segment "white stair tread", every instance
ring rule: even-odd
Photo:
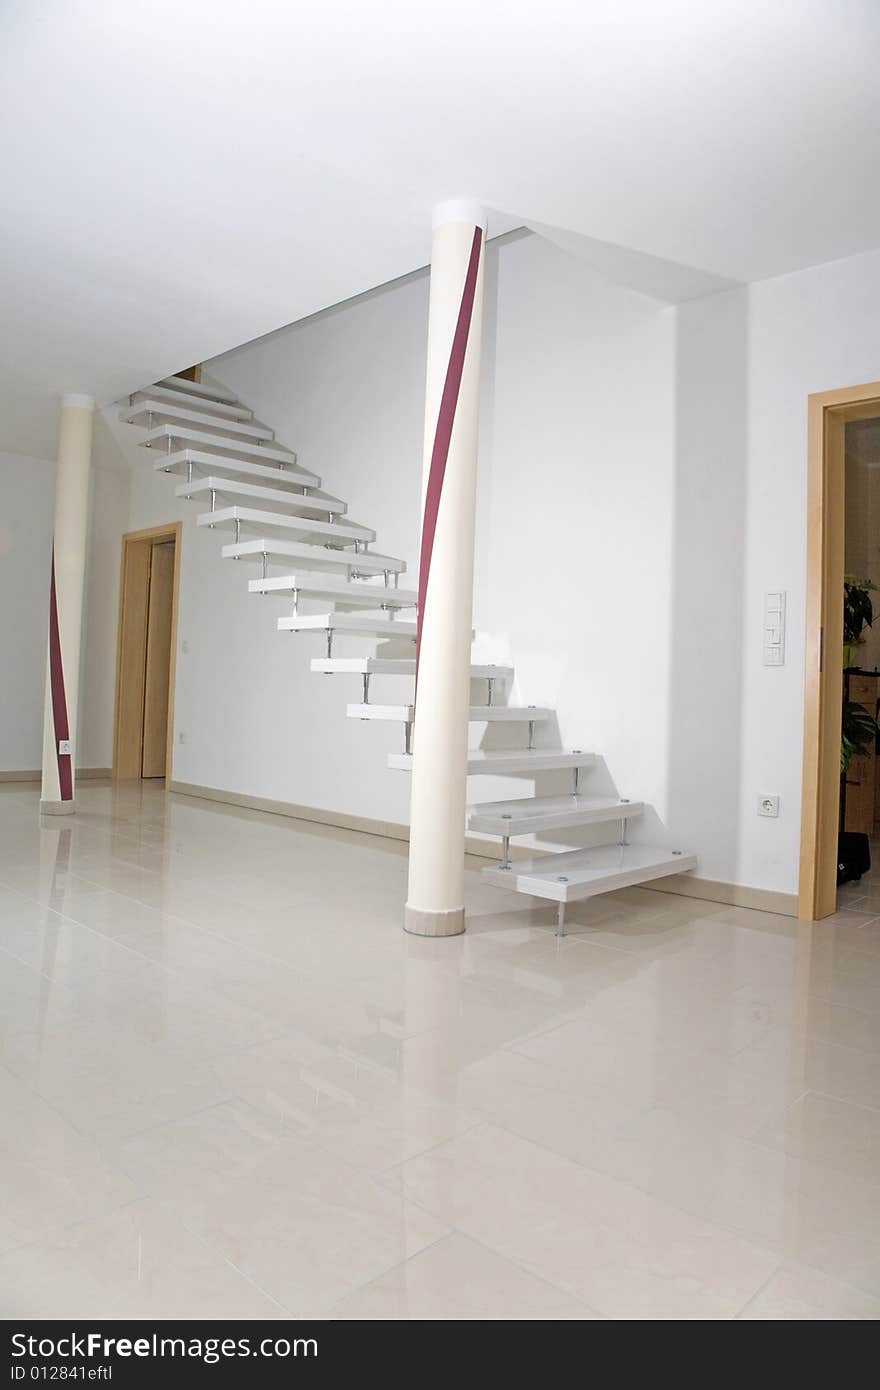
[[[480,804],[468,808],[468,828],[482,833],[514,836],[561,828],[626,819],[640,815],[645,807],[643,802],[572,794],[559,796],[534,797]]]
[[[480,750],[468,751],[467,774],[503,775],[523,772],[527,773],[586,767],[595,761],[595,754],[576,751],[536,749],[530,750]],[[410,771],[412,764],[412,754],[389,754],[388,765],[392,769]]]
[[[314,673],[325,674],[396,675],[411,677],[415,675],[416,664],[414,659],[402,659],[367,657],[354,658],[316,658],[311,661],[310,668]],[[509,679],[514,675],[513,668],[497,665],[471,665],[471,679]]]
[[[171,376],[156,384],[162,387],[190,393],[209,400],[232,404],[238,404],[237,396],[223,389],[206,383],[196,382],[180,376]]]
[[[289,468],[271,464],[261,464],[251,460],[227,458],[201,450],[184,449],[159,457],[153,465],[154,469],[172,474],[186,474],[189,463],[200,474],[207,472],[218,472],[230,476],[263,479],[278,487],[299,488],[303,487],[320,488],[321,478],[295,466]]]
[[[341,578],[332,577],[318,578],[308,572],[299,574],[250,580],[249,592],[279,594],[286,597],[296,592],[303,596],[335,599],[343,603],[359,605],[374,609],[384,605],[397,608],[410,608],[417,604],[417,593],[366,581],[347,581]]]
[[[122,418],[130,424],[153,428],[157,424],[172,424],[179,423],[217,431],[234,438],[240,436],[252,440],[274,440],[274,431],[265,426],[220,418],[202,410],[195,410],[150,398],[141,401],[135,406],[123,412]]]
[[[352,549],[340,550],[326,546],[315,546],[300,542],[279,540],[266,537],[223,545],[221,553],[224,558],[245,559],[261,559],[264,555],[268,562],[285,563],[294,560],[313,569],[334,572],[341,569],[347,573],[364,574],[403,573],[407,562],[376,552],[356,552]]]
[[[224,402],[192,392],[186,392],[181,388],[171,388],[160,385],[134,393],[133,405],[143,400],[156,400],[197,410],[208,411],[219,418],[249,421],[253,419],[253,412],[239,403]]]
[[[375,539],[375,531],[349,521],[336,523],[268,511],[261,509],[235,505],[200,514],[197,518],[197,526],[222,527],[233,525],[237,519],[243,525],[256,525],[261,531],[268,528],[279,529],[301,536],[315,535],[331,541],[371,541]]]
[[[697,862],[695,855],[637,844],[633,845],[606,845],[546,856],[526,861],[514,861],[509,869],[490,867],[483,870],[483,876],[496,885],[558,902],[567,902],[695,869]]]
[[[387,638],[403,637],[415,639],[417,626],[416,622],[382,615],[369,615],[332,612],[323,614],[279,618],[278,629],[282,631],[308,632],[332,630],[341,633],[376,635]]]
[[[220,435],[186,426],[163,424],[147,432],[139,441],[142,446],[149,448],[161,447],[167,454],[169,438],[172,450],[176,447],[198,447],[202,450],[233,458],[245,457],[260,462],[277,462],[292,468],[297,462],[296,453],[275,443],[269,444],[253,443],[244,439],[239,440],[227,439]]]
[[[532,707],[504,706],[490,706],[481,705],[469,707],[469,722],[537,722],[548,719],[554,711]],[[347,717],[365,720],[385,720],[409,723],[413,721],[413,706],[409,704],[398,704],[394,705],[353,703],[347,706]]]
[[[317,513],[325,517],[328,512],[344,516],[348,506],[340,499],[316,490],[305,495],[288,490],[268,487],[261,483],[253,483],[221,476],[207,475],[177,485],[174,492],[177,496],[185,498],[199,498],[210,497],[211,492],[227,497],[239,497],[298,515]]]

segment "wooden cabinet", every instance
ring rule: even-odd
[[[866,754],[853,756],[846,777],[844,830],[873,835],[875,823],[880,816],[880,779],[877,775],[877,758],[873,747]],[[845,679],[845,698],[862,705],[872,717],[876,717],[878,693],[880,693],[880,674],[855,672],[847,672]]]
[[[853,756],[847,775],[845,830],[873,834],[875,811],[875,771],[876,759],[873,754]]]

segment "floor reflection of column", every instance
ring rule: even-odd
[[[40,839],[40,864],[38,894],[43,905],[40,962],[41,981],[39,994],[38,1051],[41,1052],[52,995],[59,934],[63,924],[57,913],[63,913],[64,898],[69,886],[71,854],[72,828],[67,824],[60,824],[52,817],[44,817],[41,824]]]
[[[409,943],[404,967],[405,975],[404,1019],[406,1041],[404,1046],[401,1082],[406,1089],[451,1105],[457,1105],[460,1069],[463,1063],[462,1039],[462,982],[458,966],[460,955],[457,948],[441,938],[436,940],[415,940]]]

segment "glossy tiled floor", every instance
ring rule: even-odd
[[[869,878],[847,891],[836,919],[807,929],[788,919],[630,889],[572,912],[571,937],[555,941],[551,913],[469,878],[470,933],[433,943],[400,932],[406,852],[397,844],[130,787],[84,784],[75,821],[38,821],[36,787],[0,786],[0,1102],[0,1315],[391,1318],[874,1319],[880,1311],[880,897]]]

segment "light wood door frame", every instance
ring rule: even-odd
[[[173,542],[153,541],[150,545],[150,573],[143,711],[142,760],[141,776],[145,779],[166,776],[168,754],[167,745],[170,684],[171,630],[174,608],[173,599],[174,567],[177,547]]]
[[[179,521],[169,524],[124,534],[122,538],[114,727],[113,777],[120,780],[140,779],[142,766],[143,694],[147,636],[147,605],[143,597],[149,590],[149,564],[152,545],[173,541],[175,548],[173,584],[166,754],[166,780],[173,776],[173,734],[182,526]]]
[[[818,920],[836,911],[837,836],[840,788],[840,750],[842,703],[843,587],[845,568],[845,426],[853,421],[880,417],[880,381],[812,395],[808,399],[808,478],[806,655],[802,812],[798,915],[801,920]]]

